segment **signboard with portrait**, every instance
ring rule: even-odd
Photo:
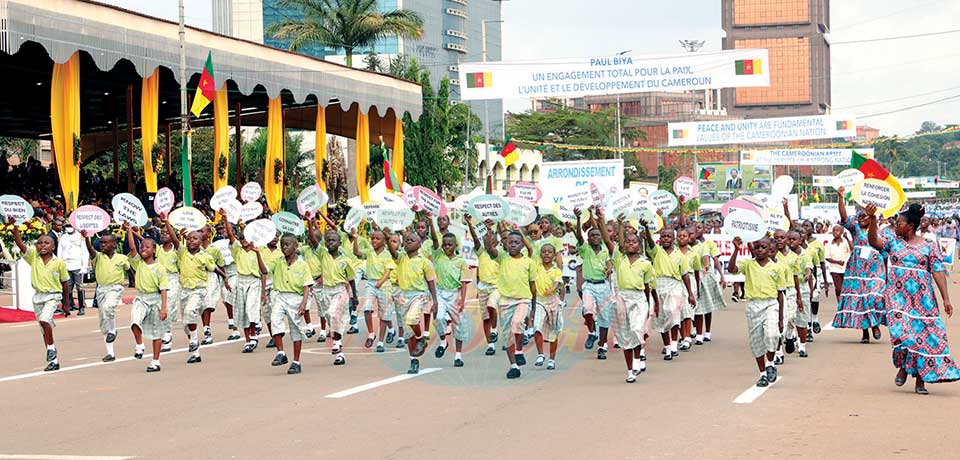
[[[699,197],[702,203],[724,203],[740,195],[758,193],[770,193],[772,181],[772,168],[767,165],[742,165],[737,162],[711,162],[709,163],[699,163],[698,168]]]

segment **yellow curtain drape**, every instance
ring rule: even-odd
[[[213,186],[214,192],[223,186],[228,184],[229,156],[229,114],[228,95],[225,81],[222,86],[215,92],[214,105],[214,164]]]
[[[154,193],[158,190],[157,179],[157,173],[161,164],[154,165],[153,149],[158,138],[159,69],[155,69],[152,75],[143,79],[141,98],[141,136],[145,183],[146,183],[147,192]],[[157,156],[158,162],[162,164],[161,156]]]
[[[358,109],[358,118],[357,122],[355,171],[360,202],[365,204],[368,200],[369,194],[369,185],[367,179],[367,171],[369,164],[370,151],[369,122],[368,116]]]
[[[78,53],[74,53],[64,64],[54,63],[51,84],[51,129],[55,154],[55,162],[62,190],[66,213],[72,212],[77,206],[79,190],[80,134],[80,65]]]
[[[393,148],[392,161],[391,165],[398,181],[398,187],[401,187],[404,182],[404,138],[402,121],[400,117],[395,117],[395,130]]]
[[[279,211],[284,189],[284,145],[282,108],[280,96],[269,100],[268,111],[267,144],[264,184],[264,191],[269,209],[274,213]]]
[[[318,105],[315,133],[315,160],[316,182],[323,192],[327,190],[323,173],[323,166],[326,156],[326,130],[325,109],[322,105]]]

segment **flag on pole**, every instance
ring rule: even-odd
[[[865,157],[852,150],[851,163],[850,167],[861,171],[864,175],[864,179],[877,179],[886,182],[896,191],[898,195],[896,203],[884,213],[884,217],[889,217],[896,213],[906,201],[906,197],[901,186],[896,178],[891,174],[874,159]]]
[[[499,155],[504,159],[505,165],[508,167],[514,163],[519,160],[519,152],[517,152],[516,147],[508,135],[505,145]]]
[[[185,172],[182,176],[183,190],[183,198],[185,206],[193,206],[192,195],[192,177],[191,160],[189,152],[190,132],[188,131],[182,136],[181,149],[181,155],[182,161],[181,163],[182,171]]]
[[[391,193],[395,193],[402,192],[402,184],[399,183],[398,180],[389,160],[384,158],[383,164],[384,172],[384,177],[386,190]]]
[[[216,91],[214,80],[214,72],[212,64],[212,53],[208,51],[208,56],[205,63],[197,88],[191,108],[191,112],[195,117],[199,117],[204,108],[214,100]]]
[[[486,178],[485,183],[485,193],[488,194],[492,194],[493,192],[493,179],[492,175],[488,175]]]

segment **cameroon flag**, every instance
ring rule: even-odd
[[[492,87],[492,72],[477,72],[475,73],[467,73],[467,79],[466,83],[468,88],[483,88]]]
[[[508,167],[514,163],[519,160],[519,154],[516,150],[516,146],[508,136],[504,147],[500,153],[500,156],[504,159],[505,165]]]
[[[402,192],[402,184],[399,183],[397,178],[391,166],[391,163],[385,158],[383,162],[384,174],[385,186],[387,191],[393,193]]]
[[[700,178],[702,180],[711,180],[713,173],[709,169],[703,168],[705,169],[701,169]]]
[[[735,61],[736,75],[761,75],[763,72],[762,60],[758,59],[750,59],[746,60],[739,60]]]
[[[882,210],[884,217],[889,217],[895,214],[906,201],[905,193],[896,178],[891,174],[875,160],[860,155],[854,150],[852,154],[850,167],[861,171],[864,175],[864,179],[877,179],[888,183],[898,194],[897,202],[887,210]]]
[[[208,51],[208,56],[205,63],[197,88],[191,108],[191,112],[195,117],[199,117],[204,108],[214,100],[216,91],[214,80],[214,72],[212,64],[212,53]]]

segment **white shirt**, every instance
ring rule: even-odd
[[[59,239],[57,251],[57,257],[61,258],[64,262],[68,271],[74,271],[81,270],[85,273],[89,263],[89,254],[85,245],[84,239],[78,231],[71,234],[63,233]]]
[[[848,242],[844,239],[839,244],[835,244],[832,239],[825,246],[825,255],[826,259],[831,259],[845,262],[841,264],[837,264],[833,262],[828,262],[830,273],[843,273],[845,270],[846,261],[850,258],[851,252]]]

